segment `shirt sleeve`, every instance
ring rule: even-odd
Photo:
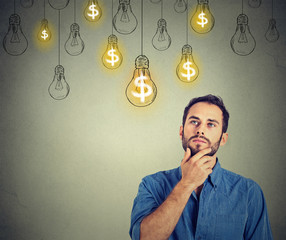
[[[245,229],[245,235],[244,239],[249,240],[273,240],[273,238],[267,212],[266,202],[262,191],[258,184],[254,183],[252,187],[251,187],[249,191],[248,212],[248,217]]]
[[[146,178],[143,178],[143,179],[139,186],[138,193],[134,201],[131,216],[131,224],[129,233],[132,240],[139,240],[140,238],[140,225],[144,217],[150,214],[156,209],[157,209],[159,205],[156,200],[152,192],[152,188],[154,192],[154,190],[152,187],[152,183],[150,179]]]

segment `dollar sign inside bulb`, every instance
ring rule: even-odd
[[[185,0],[176,0],[175,5],[174,3],[174,8],[176,12],[181,13],[185,12],[187,8],[187,4],[186,4]]]
[[[248,17],[244,14],[240,14],[237,19],[237,24],[236,31],[232,38],[230,42],[232,50],[237,54],[240,55],[244,56],[248,55],[254,51],[256,44],[255,40],[250,31],[248,24]]]
[[[57,10],[61,10],[65,8],[68,4],[70,0],[49,0],[49,3],[51,7]]]
[[[9,27],[8,32],[5,36],[3,40],[3,46],[5,51],[9,54],[15,56],[23,54],[26,50],[28,46],[28,42],[23,32],[20,24],[21,20],[20,21],[20,16],[16,14],[12,14],[9,19]]]
[[[215,21],[213,16],[209,9],[208,0],[198,0],[198,2],[195,13],[194,14],[192,17],[190,22],[191,26],[195,32],[200,33],[206,33],[210,31],[211,31],[214,26]]]
[[[160,50],[160,51],[168,49],[171,44],[171,38],[168,33],[167,30],[166,26],[167,24],[165,19],[159,19],[158,22],[158,27],[156,32],[152,40],[152,43],[155,49]]]
[[[199,70],[193,59],[192,52],[192,47],[189,45],[187,44],[183,46],[182,51],[182,56],[180,62],[177,67],[176,72],[176,73],[178,77],[181,81],[189,83],[195,81],[199,74]]]
[[[33,7],[32,6],[34,2],[34,0],[21,0],[21,3],[22,7],[27,8]]]
[[[37,35],[38,40],[42,42],[48,42],[51,38],[51,31],[49,29],[48,25],[48,21],[47,19],[43,19],[41,22],[41,26],[39,31]]]
[[[135,68],[133,76],[131,80],[126,89],[126,96],[130,103],[138,107],[142,107],[150,105],[155,99],[157,94],[157,90],[156,86],[152,80],[150,75],[149,68],[149,61],[147,57],[143,55],[141,55],[136,58],[135,63]]]
[[[271,19],[270,18],[269,23],[268,29],[265,35],[266,39],[270,42],[274,42],[278,40],[279,38],[279,33],[276,27],[276,21],[275,19]]]
[[[105,67],[110,69],[114,69],[118,68],[121,64],[123,59],[121,54],[118,48],[118,39],[115,34],[114,36],[113,34],[108,37],[108,43],[107,48],[105,52],[102,57],[102,61]]]
[[[261,5],[261,0],[249,0],[248,3],[250,7],[257,8]]]
[[[68,84],[65,79],[63,66],[59,65],[58,64],[55,68],[55,74],[53,80],[48,89],[50,96],[56,100],[61,100],[67,97],[69,93],[70,89],[69,85]]]
[[[130,4],[130,0],[119,0],[119,5],[118,10],[116,14],[113,19],[113,25],[116,31],[122,34],[129,34],[133,32],[136,28],[138,23],[136,18],[132,11],[131,5]]]
[[[82,53],[84,49],[85,46],[83,41],[80,36],[79,27],[80,26],[76,23],[73,23],[70,27],[70,34],[68,39],[65,44],[65,49],[67,53],[73,56],[76,56]]]
[[[91,22],[95,22],[99,20],[100,19],[102,15],[102,11],[99,5],[97,0],[89,0],[87,5],[84,11],[84,15],[87,20]]]

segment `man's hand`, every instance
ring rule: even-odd
[[[185,155],[181,163],[182,176],[181,183],[183,186],[188,188],[191,190],[193,190],[197,188],[202,185],[208,176],[212,173],[212,169],[215,164],[215,162],[216,158],[212,156],[208,156],[205,154],[208,154],[211,150],[211,148],[207,148],[202,150],[193,156],[191,158],[191,152],[190,148],[187,148]]]

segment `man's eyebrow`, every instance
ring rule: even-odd
[[[191,119],[191,118],[195,119],[200,120],[200,118],[192,115],[193,116],[191,116],[187,119]]]
[[[219,122],[217,120],[213,119],[208,119],[209,122],[214,122],[218,124],[219,126]]]

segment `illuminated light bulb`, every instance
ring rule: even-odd
[[[69,37],[65,44],[65,49],[67,53],[73,56],[76,56],[82,53],[84,49],[85,46],[83,40],[81,39],[79,29],[80,29],[78,24],[77,23],[73,23],[70,27],[70,32]]]
[[[261,5],[261,0],[249,0],[248,3],[250,7],[257,8]]]
[[[48,21],[47,19],[43,19],[41,22],[41,26],[39,31],[37,35],[38,40],[42,42],[48,42],[51,38],[52,34],[51,36],[51,31],[49,29],[48,25]]]
[[[20,2],[22,6],[22,7],[27,8],[33,7],[32,6],[34,2],[34,0],[21,0]]]
[[[155,49],[162,51],[167,49],[170,47],[171,43],[171,38],[168,33],[166,27],[167,23],[165,19],[159,19],[158,22],[158,27],[156,32],[152,40],[152,43]]]
[[[230,42],[232,50],[237,54],[240,55],[244,56],[248,55],[254,51],[256,44],[255,40],[250,31],[248,24],[248,17],[244,14],[240,14],[237,19],[237,24],[236,31],[232,38]]]
[[[211,31],[214,26],[215,21],[213,16],[211,12],[210,11],[209,6],[208,4],[209,0],[198,0],[198,4],[196,8],[196,10],[190,21],[191,26],[195,32],[200,33],[206,33],[210,31]]]
[[[68,5],[70,0],[49,0],[49,3],[51,7],[57,10],[59,10],[63,9]]]
[[[175,5],[174,3],[174,8],[176,12],[181,13],[185,12],[187,8],[187,4],[186,4],[185,0],[176,0]]]
[[[12,14],[9,19],[9,27],[8,32],[5,36],[3,40],[3,45],[4,49],[7,53],[11,55],[16,56],[23,54],[26,50],[28,46],[28,42],[23,32],[20,24],[21,20],[19,15],[15,14]]]
[[[154,3],[158,3],[162,1],[160,0],[150,0],[150,2]]]
[[[132,11],[131,5],[130,4],[130,0],[119,0],[119,5],[118,10],[116,14],[113,19],[113,25],[116,31],[122,34],[129,34],[131,33],[136,29],[138,22],[135,16]]]
[[[276,27],[276,21],[275,19],[271,19],[270,18],[269,23],[268,29],[265,35],[266,39],[270,42],[274,42],[278,40],[279,38],[279,33]]]
[[[97,0],[89,0],[87,5],[84,11],[84,15],[87,20],[91,22],[95,22],[99,20],[100,19],[102,15],[102,11],[99,5]]]
[[[147,57],[143,55],[141,55],[136,58],[135,63],[135,68],[132,79],[131,80],[126,89],[126,96],[130,103],[138,107],[142,107],[150,105],[155,99],[157,94],[157,90],[156,86],[152,80],[150,75],[149,68],[149,61]]]
[[[192,47],[189,45],[187,44],[183,46],[182,51],[182,56],[180,62],[177,67],[176,72],[176,73],[178,77],[181,81],[189,83],[195,81],[199,74],[199,70],[193,59],[192,52]]]
[[[61,100],[67,97],[69,93],[70,89],[69,85],[68,84],[65,79],[63,66],[59,65],[58,64],[55,68],[55,74],[53,80],[48,89],[50,96],[56,100]]]
[[[115,34],[114,36],[113,34],[108,37],[108,43],[107,48],[105,52],[102,57],[102,61],[105,67],[109,69],[114,69],[118,68],[121,64],[123,59],[122,55],[119,50],[118,47],[118,39]]]

